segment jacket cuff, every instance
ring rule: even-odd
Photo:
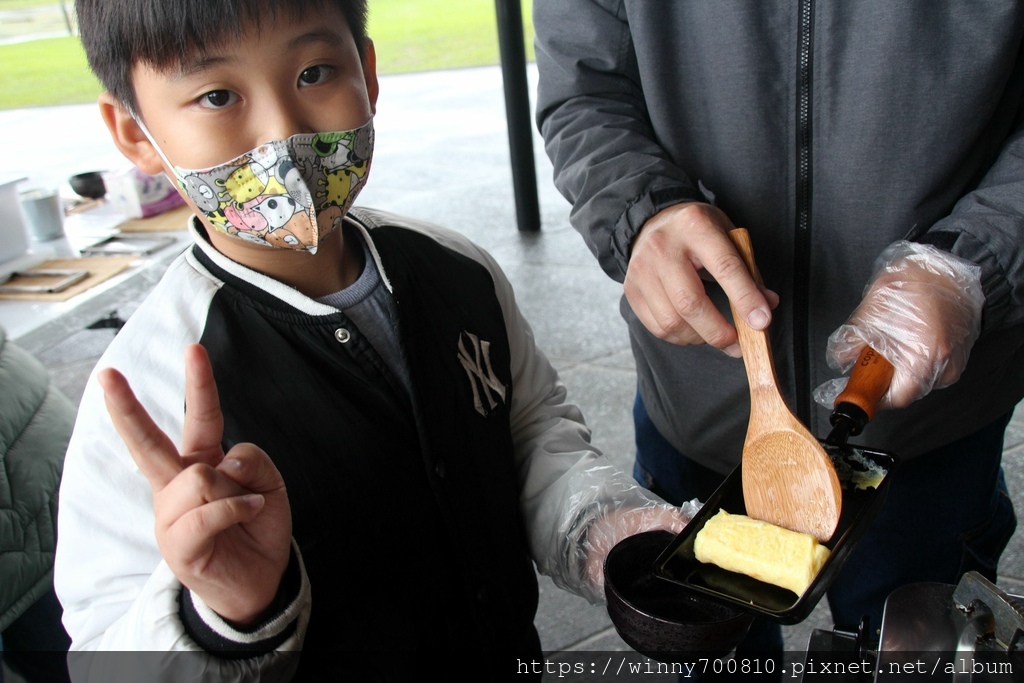
[[[940,226],[922,233],[916,233],[906,239],[923,244],[928,244],[981,267],[981,286],[985,299],[982,321],[982,334],[1003,324],[1006,318],[1013,315],[1013,295],[1011,282],[1012,278],[1008,276],[1005,264],[998,247],[992,242],[980,238],[972,233]],[[1019,317],[1016,320],[1010,324],[1019,324]]]
[[[299,616],[308,597],[310,587],[297,549],[293,544],[289,561],[275,598],[256,624],[250,627],[240,628],[229,623],[183,585],[181,592],[179,613],[186,632],[200,647],[225,659],[239,659],[248,658],[272,652],[294,634]]]
[[[942,230],[926,232],[918,237],[915,241],[920,244],[930,245],[947,252],[952,253],[955,244],[959,236],[957,233]]]
[[[649,219],[662,210],[675,204],[693,202],[702,202],[715,205],[715,195],[699,182],[697,188],[681,185],[676,185],[650,191],[633,199],[618,220],[616,228],[613,232],[613,248],[614,256],[622,266],[623,276],[627,267],[634,239]]]

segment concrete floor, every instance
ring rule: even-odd
[[[537,341],[561,372],[573,399],[581,406],[594,432],[594,440],[623,470],[631,468],[632,450],[631,404],[634,393],[634,369],[625,327],[617,311],[621,287],[606,277],[568,222],[569,206],[551,184],[551,169],[538,136],[534,136],[543,229],[538,235],[519,234],[516,229],[500,72],[497,67],[383,77],[376,121],[377,145],[371,179],[359,203],[432,220],[463,232],[493,253],[516,288],[519,303],[535,330]],[[21,171],[35,180],[56,183],[77,172],[121,166],[92,106],[0,112],[0,146],[6,158],[22,160]],[[128,316],[149,287],[148,280],[104,306],[91,305],[75,315],[24,336],[19,342],[41,357],[52,370],[55,382],[73,399],[79,399],[85,378],[113,334],[110,330],[83,330],[84,326],[113,310]],[[578,650],[605,653],[629,650],[613,630],[605,610],[560,590],[542,576],[540,609],[537,620],[545,650],[554,651],[553,659],[580,661]],[[1018,414],[1007,433],[1005,465],[1010,490],[1020,506],[1024,503],[1024,416]],[[1010,592],[1024,593],[1024,547],[1018,533],[1003,559],[1001,585]],[[827,608],[820,606],[807,621],[786,629],[787,649],[804,648],[811,629],[832,627]],[[73,145],[55,131],[72,134],[82,142]],[[567,680],[590,680],[587,673]],[[531,64],[531,86],[537,80]]]

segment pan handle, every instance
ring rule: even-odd
[[[828,439],[833,442],[845,443],[849,436],[857,436],[876,413],[878,403],[884,396],[890,386],[894,371],[894,366],[870,346],[865,346],[851,372],[850,378],[844,390],[837,396],[834,409],[830,417],[830,421],[834,428]]]

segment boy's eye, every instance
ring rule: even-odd
[[[323,81],[332,73],[332,67],[324,65],[316,65],[306,69],[299,75],[299,81],[301,85],[314,85]]]
[[[200,98],[200,104],[206,107],[213,108],[221,108],[233,103],[235,99],[234,93],[228,90],[214,90],[204,94]]]

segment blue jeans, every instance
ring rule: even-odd
[[[885,599],[896,587],[917,582],[956,584],[964,573],[974,569],[995,582],[997,561],[1017,526],[1001,468],[1004,433],[1012,411],[971,435],[909,461],[901,463],[876,520],[849,557],[846,565],[827,593],[835,624],[855,628],[863,616],[870,617],[872,629],[880,626]],[[637,453],[634,475],[638,482],[675,505],[696,497],[705,501],[725,477],[694,462],[677,451],[654,427],[638,393],[634,407]],[[756,623],[738,651],[782,651],[781,629],[775,623]]]
[[[885,598],[898,586],[920,582],[956,584],[966,571],[977,571],[994,583],[999,558],[1016,529],[1016,516],[1006,486],[1001,463],[1005,429],[1012,415],[1011,411],[975,433],[901,464],[892,480],[886,500],[872,526],[856,547],[827,594],[835,624],[854,627],[865,614],[874,628],[880,627]]]

